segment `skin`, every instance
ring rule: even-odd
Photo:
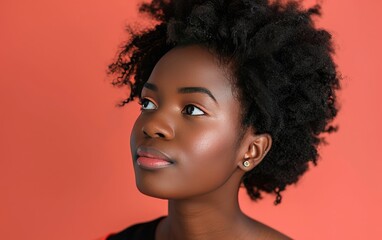
[[[233,94],[233,88],[225,67],[219,64],[213,54],[203,47],[196,45],[174,48],[161,58],[156,65],[141,94],[142,111],[133,128],[131,136],[131,149],[137,187],[142,193],[157,198],[168,199],[168,216],[159,223],[156,232],[156,240],[243,239],[291,239],[277,231],[245,215],[240,209],[238,201],[238,192],[243,175],[260,163],[271,146],[272,140],[268,134],[256,134],[253,128],[242,129],[240,123],[241,104]],[[144,169],[137,164],[137,147],[152,147],[165,153],[175,162],[170,166],[153,170]],[[183,90],[188,87],[206,88],[211,95],[201,91],[192,92]],[[243,164],[246,159],[250,164],[247,168]]]

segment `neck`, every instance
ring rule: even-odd
[[[248,219],[240,209],[238,201],[238,192],[239,186],[236,181],[232,181],[232,183],[228,182],[213,192],[200,196],[194,197],[190,199],[172,200],[168,200],[168,216],[163,224],[162,233],[168,239],[174,240],[201,239],[238,239],[238,233],[243,234],[242,228],[244,224]]]

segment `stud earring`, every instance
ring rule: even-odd
[[[250,164],[251,163],[247,160],[243,162],[243,165],[246,167],[248,167]]]

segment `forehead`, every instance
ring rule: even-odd
[[[220,91],[232,92],[231,85],[229,78],[230,75],[227,67],[219,63],[218,59],[208,50],[202,46],[194,45],[189,46],[183,46],[174,48],[164,55],[158,62],[154,68],[148,82],[168,86],[196,86],[206,87],[211,90]]]

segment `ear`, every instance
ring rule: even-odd
[[[253,137],[250,142],[248,146],[248,148],[243,157],[241,161],[238,162],[238,166],[243,170],[247,172],[251,170],[261,162],[271,147],[272,143],[272,139],[270,135],[268,134],[260,134],[258,135],[252,135]]]

